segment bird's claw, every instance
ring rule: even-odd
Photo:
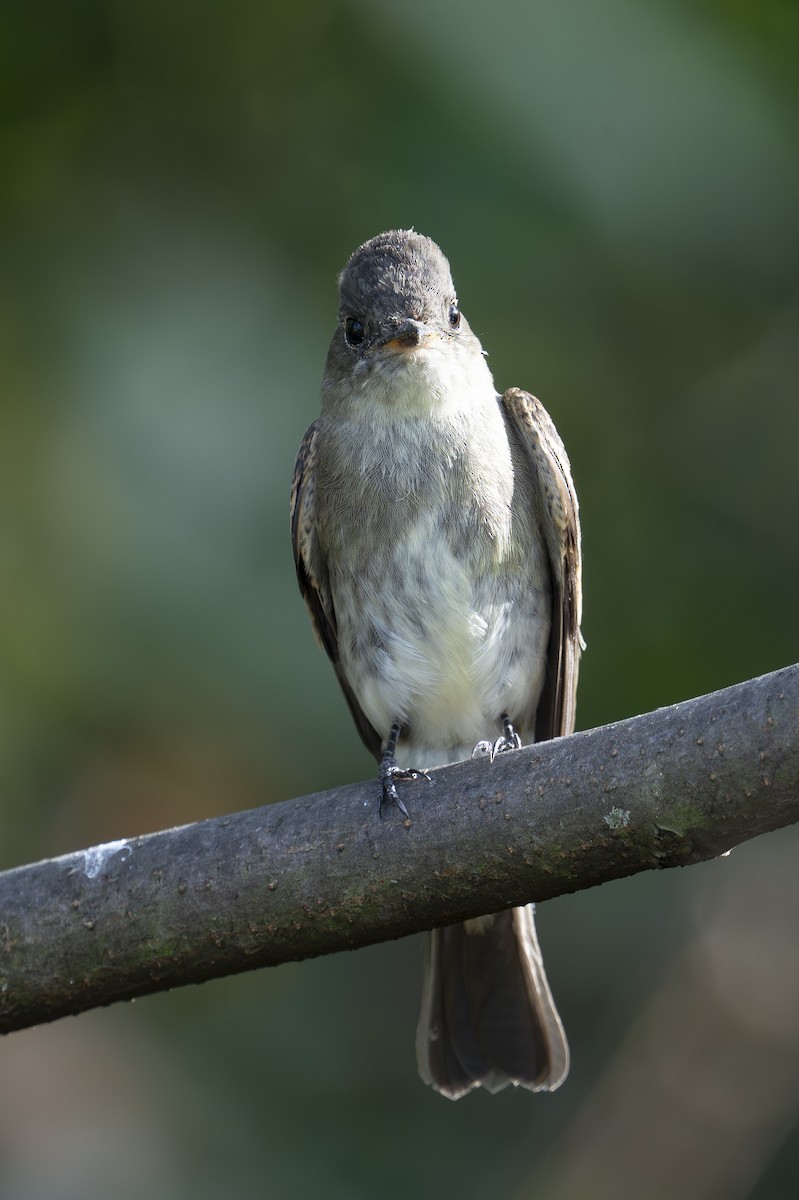
[[[511,724],[508,721],[504,733],[495,741],[481,740],[473,747],[472,757],[488,756],[491,763],[498,754],[519,749],[522,745],[521,739]]]
[[[510,736],[503,735],[495,742],[493,747],[494,755],[508,751],[513,751],[521,748],[522,744],[520,736],[512,729]]]
[[[378,814],[382,817],[383,805],[389,803],[394,803],[407,818],[409,815],[408,811],[397,791],[395,781],[404,781],[417,779],[421,777],[425,778],[428,782],[432,782],[429,772],[425,769],[401,768],[394,763],[385,761],[381,763],[380,776],[382,788]]]

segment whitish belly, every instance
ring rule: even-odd
[[[521,727],[531,726],[541,688],[550,624],[550,600],[547,576],[532,561],[515,569],[457,557],[444,540],[413,551],[406,547],[387,558],[384,570],[376,572],[373,558],[356,577],[332,579],[342,665],[365,715],[384,739],[394,720],[409,728],[399,758],[423,754],[428,764],[466,757],[475,741],[498,736],[500,716],[507,712]]]

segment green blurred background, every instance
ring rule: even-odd
[[[335,275],[356,245],[384,228],[412,225],[438,240],[451,260],[462,307],[488,350],[498,386],[523,385],[543,398],[568,446],[583,511],[586,595],[579,726],[586,728],[720,687],[792,662],[797,656],[799,364],[799,8],[793,0],[500,0],[298,1],[289,4],[3,0],[0,9],[0,863],[3,867],[372,775],[326,660],[316,649],[293,575],[287,525],[287,493],[296,446],[318,409],[318,385],[336,310]],[[552,1097],[517,1092],[447,1103],[417,1081],[413,1050],[421,950],[417,939],[187,989],[16,1035],[0,1044],[0,1198],[10,1200],[262,1197],[733,1198],[795,1198],[799,1184],[799,887],[796,834],[786,830],[700,868],[640,877],[546,904],[538,924],[575,1063],[567,1084]]]

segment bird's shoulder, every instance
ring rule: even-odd
[[[500,398],[500,404],[506,418],[518,437],[535,471],[542,503],[552,527],[559,540],[565,536],[570,528],[579,529],[578,502],[573,482],[570,462],[563,442],[550,415],[537,397],[522,389],[514,387],[507,390]]]
[[[305,432],[296,459],[292,479],[290,501],[290,524],[293,555],[300,589],[309,611],[314,632],[318,640],[333,661],[337,661],[337,639],[335,619],[325,570],[318,544],[315,515],[316,471],[318,452],[318,422],[313,422]]]

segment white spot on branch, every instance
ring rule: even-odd
[[[92,847],[82,852],[84,861],[84,874],[89,878],[96,878],[101,872],[112,857],[118,853],[123,853],[125,858],[129,858],[132,854],[132,848],[129,842],[125,840],[118,840]]]

